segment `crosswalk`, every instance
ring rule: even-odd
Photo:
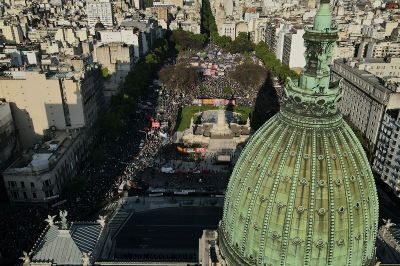
[[[107,212],[108,212],[116,210],[118,206],[118,201],[114,201],[109,203],[102,209]]]

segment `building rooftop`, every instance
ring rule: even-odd
[[[127,222],[116,237],[114,258],[118,260],[151,261],[176,261],[197,262],[198,250],[198,241],[201,236],[204,229],[216,229],[219,221],[222,215],[222,211],[220,207],[177,207],[175,208],[164,208],[135,213]]]
[[[29,151],[16,160],[13,164],[6,169],[4,173],[7,174],[23,174],[30,175],[45,172],[50,170],[64,154],[70,146],[73,141],[77,138],[80,133],[79,131],[68,132],[66,131],[51,131],[52,136],[53,135],[52,139],[42,144],[41,145],[37,144],[33,147],[33,151]]]
[[[51,261],[58,265],[82,265],[82,258],[84,254],[93,252],[100,236],[102,232],[102,226],[96,222],[82,222],[78,223],[72,223],[68,230],[61,230],[58,225],[51,225],[47,227],[37,242],[32,250],[32,263],[36,262]]]
[[[339,65],[347,71],[364,80],[371,84],[376,88],[384,92],[396,92],[389,88],[384,85],[384,80],[379,78],[372,74],[366,71],[355,68],[347,64],[340,59],[339,59],[335,61],[335,65]],[[335,70],[335,67],[332,67],[332,70]]]

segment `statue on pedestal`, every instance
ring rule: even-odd
[[[60,214],[61,222],[61,229],[66,230],[68,229],[68,222],[66,216],[67,218],[68,213],[65,209],[64,211],[60,211],[59,216]]]
[[[47,216],[48,218],[44,220],[47,222],[49,226],[53,226],[54,224],[54,218],[57,216],[53,216],[49,215]]]
[[[384,219],[383,218],[383,222],[385,222],[385,225],[384,225],[386,229],[392,228],[391,227],[396,225],[396,224],[391,222],[391,219],[386,219],[388,220]]]
[[[107,217],[99,215],[99,219],[96,221],[101,225],[102,229],[105,225],[105,218]]]
[[[33,252],[26,253],[28,252],[23,251],[23,256],[19,258],[19,259],[23,261],[23,266],[29,266],[30,264],[30,257],[32,253]]]
[[[82,265],[85,266],[89,266],[90,264],[90,254],[92,253],[89,253],[83,252],[82,259],[81,257],[82,261]]]

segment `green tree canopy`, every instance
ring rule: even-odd
[[[102,67],[101,72],[103,79],[106,79],[108,77],[109,73],[108,68],[106,67]]]
[[[265,68],[256,64],[252,63],[251,64],[247,63],[243,63],[245,64],[238,65],[235,69],[235,70],[230,73],[231,78],[232,78],[245,88],[254,88],[263,84],[267,76],[267,72]]]
[[[233,53],[243,53],[253,51],[255,47],[255,45],[249,40],[248,35],[248,34],[244,32],[240,32],[238,36],[236,37],[234,41],[230,42],[231,43],[227,45],[228,52],[229,51]]]
[[[177,89],[181,91],[187,91],[196,86],[198,82],[199,77],[196,68],[189,66],[185,64],[181,63],[182,64],[164,66],[159,72],[159,77],[162,82],[168,87]]]
[[[205,43],[208,37],[204,34],[195,34],[191,32],[185,31],[181,29],[177,29],[179,30],[174,30],[173,29],[171,38],[180,49],[185,50],[199,50],[203,48]]]
[[[262,61],[268,70],[269,70],[277,76],[281,82],[282,82],[286,81],[287,77],[296,78],[298,78],[298,74],[292,70],[286,65],[281,63],[275,56],[275,54],[268,50],[267,45],[263,42],[258,43],[255,48],[255,53],[258,58]]]

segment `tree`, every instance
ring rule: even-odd
[[[156,65],[160,63],[160,58],[153,52],[150,53],[145,56],[145,63],[151,65]]]
[[[196,86],[199,78],[197,71],[195,68],[182,63],[182,64],[173,65],[169,65],[162,68],[159,73],[159,77],[162,82],[168,87],[177,89],[181,91],[187,91],[192,88]]]
[[[235,40],[231,42],[228,46],[228,50],[233,53],[238,53],[249,52],[254,50],[254,45],[249,39],[247,33],[241,32],[240,32],[238,36],[235,39]]]
[[[263,62],[267,69],[271,71],[278,77],[281,82],[285,82],[287,79],[287,77],[296,78],[298,78],[298,74],[292,70],[286,65],[281,63],[275,56],[275,54],[269,51],[266,44],[264,42],[260,42],[255,48],[255,53],[258,58]]]
[[[203,34],[195,34],[191,32],[185,31],[181,29],[177,29],[179,30],[173,30],[172,32],[172,36],[171,36],[173,43],[174,41],[178,50],[199,50],[203,48],[205,43],[207,39],[207,35]]]
[[[95,166],[100,166],[104,163],[105,159],[105,156],[103,150],[97,147],[97,148],[93,149],[95,150],[91,153],[91,158]]]
[[[101,72],[103,79],[104,79],[108,78],[109,72],[108,73],[108,68],[106,67],[102,67]]]
[[[261,66],[251,63],[252,64],[245,63],[244,64],[238,65],[235,70],[230,73],[231,78],[232,78],[238,82],[239,84],[245,88],[254,88],[263,84],[267,76],[267,72],[265,68]]]
[[[100,129],[103,135],[103,136],[110,137],[116,137],[120,133],[122,129],[126,124],[126,122],[124,118],[124,114],[120,112],[112,111],[111,111],[104,113],[100,118]]]

